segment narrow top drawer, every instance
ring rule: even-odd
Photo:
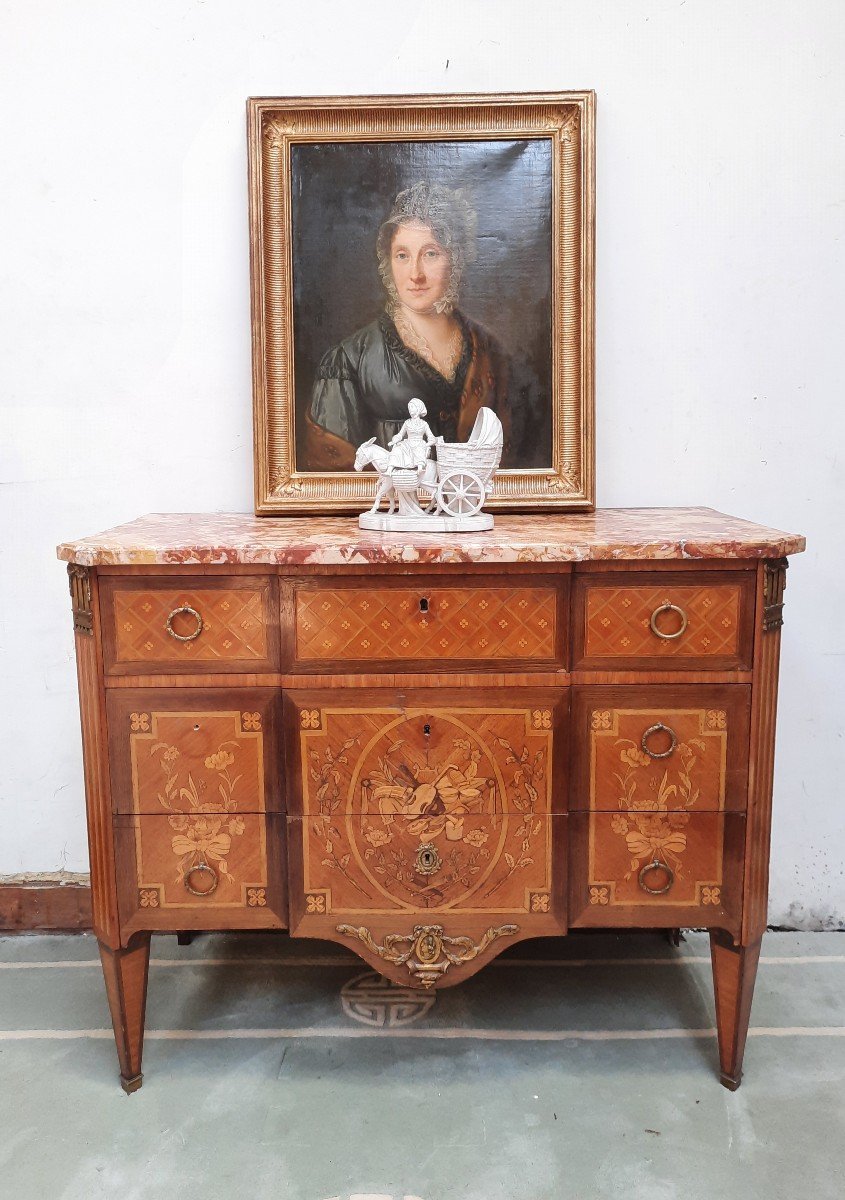
[[[258,671],[278,668],[278,621],[274,600],[275,580],[270,577],[232,577],[224,580],[188,577],[178,578],[105,576],[101,584],[101,605],[105,666],[110,674],[170,672]]]
[[[405,578],[394,583],[383,578],[376,581],[359,580],[295,584],[293,600],[295,642],[294,657],[298,666],[319,663],[322,669],[364,667],[370,663],[398,663],[430,668],[444,662],[502,666],[508,663],[551,667],[562,665],[564,620],[560,617],[561,585],[556,581],[533,581],[522,584],[480,580],[453,586],[425,578],[409,583]]]
[[[595,576],[585,575],[576,579],[573,602],[573,669],[627,668],[709,669],[718,670],[747,669],[751,668],[755,573],[751,571],[699,573],[609,573]]]

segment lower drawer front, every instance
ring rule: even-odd
[[[732,930],[739,926],[745,829],[744,814],[639,811],[570,815],[570,923],[575,926],[634,927],[715,926]]]
[[[124,934],[137,929],[278,928],[286,926],[286,890],[284,884],[284,818],[275,815],[208,812],[190,815],[150,816],[115,818],[115,834],[121,923]]]
[[[447,914],[485,918],[506,914],[535,934],[562,932],[565,907],[565,817],[536,817],[529,813],[503,813],[496,816],[466,814],[458,821],[435,816],[381,818],[377,813],[366,816],[338,813],[330,817],[288,820],[291,932],[333,937],[338,923],[349,920],[358,924],[374,918],[398,930],[417,920],[431,921]]]

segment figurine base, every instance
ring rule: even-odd
[[[359,525],[360,529],[388,532],[417,532],[421,533],[462,532],[474,532],[490,530],[495,526],[492,514],[482,513],[476,515],[451,517],[439,515],[410,516],[396,514],[366,513],[359,516]]]

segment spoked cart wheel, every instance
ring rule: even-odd
[[[443,477],[437,490],[437,499],[441,509],[449,515],[457,517],[474,515],[480,512],[485,499],[485,487],[481,479],[474,473],[464,470],[453,470]]]

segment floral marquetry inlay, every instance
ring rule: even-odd
[[[332,912],[369,913],[449,909],[478,912],[513,910],[547,913],[551,872],[551,720],[536,728],[531,709],[390,708],[323,707],[321,728],[299,719],[303,787],[302,845],[307,913],[319,913],[311,899],[330,891]]]
[[[600,882],[589,884],[589,905],[661,903],[716,905],[721,904],[722,840],[726,793],[729,714],[723,709],[678,709],[601,709],[590,713],[590,774],[589,877]]]
[[[258,907],[266,904],[266,857],[264,819],[256,815],[264,809],[264,770],[262,737],[257,713],[156,711],[130,714],[130,746],[133,812],[136,816],[136,844],[140,907],[204,904]]]
[[[728,717],[724,710],[675,708],[594,710],[590,716],[591,762],[590,789],[590,808],[603,810],[618,809],[623,813],[664,811],[717,810],[724,807],[725,799]]]

